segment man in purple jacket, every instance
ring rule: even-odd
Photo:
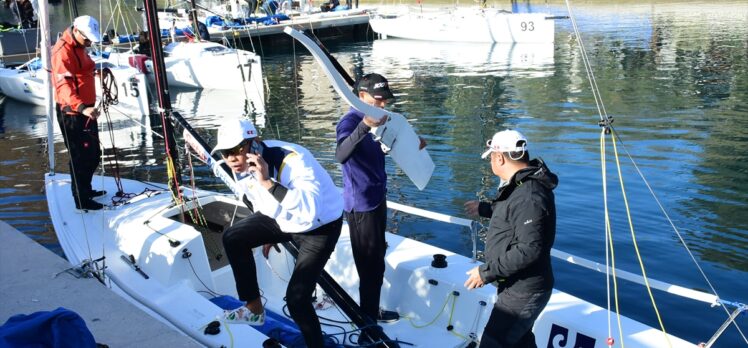
[[[336,128],[337,137],[336,160],[342,164],[344,191],[344,214],[348,223],[354,260],[360,280],[359,292],[361,309],[373,319],[384,322],[391,322],[400,319],[397,312],[380,310],[380,293],[385,269],[384,260],[386,249],[385,231],[387,215],[386,198],[386,188],[385,155],[379,143],[373,140],[370,129],[386,122],[386,115],[378,120],[355,109],[351,108],[342,118]],[[354,91],[361,100],[376,107],[383,108],[393,97],[386,79],[379,74],[366,74],[355,84]]]

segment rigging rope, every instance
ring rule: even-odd
[[[601,120],[600,125],[603,126],[603,136],[608,132],[613,133],[612,120],[608,115],[606,110],[585,48],[569,0],[565,0],[577,41],[579,45],[580,55],[585,68],[597,109]],[[648,293],[661,329],[669,346],[671,346],[671,344],[660,315],[647,278],[645,269],[636,240],[634,229],[627,197],[625,191],[619,158],[616,145],[616,140],[615,135],[611,134],[614,151],[615,160],[618,168],[618,176],[626,210],[633,243]],[[613,243],[609,219],[607,215],[605,218],[607,238],[611,248],[611,256],[613,251],[612,247]],[[621,312],[618,307],[618,302],[616,299],[616,311],[619,316]],[[614,280],[615,296],[617,300],[617,285]],[[621,330],[620,337],[623,342],[624,334]],[[619,317],[619,331],[621,329]],[[601,148],[601,154],[605,150]],[[604,178],[607,173],[603,173]],[[605,199],[607,203],[607,195]],[[608,213],[607,206],[606,213]]]
[[[615,133],[611,133],[611,142],[613,146],[614,156],[616,162],[619,181],[628,222],[633,244],[640,267],[647,291],[660,326],[670,347],[672,346],[666,331],[660,314],[655,301],[649,281],[647,277],[645,268],[636,238],[627,195],[626,194],[619,156],[616,143]]]
[[[117,192],[114,196],[120,196],[124,194],[124,190],[122,185],[119,165],[117,148],[115,141],[113,126],[109,109],[110,105],[116,105],[119,103],[118,96],[118,89],[114,75],[108,67],[101,70],[100,77],[100,82],[102,93],[100,107],[106,118],[108,127],[108,131],[112,147],[113,156],[110,161],[113,165],[114,178],[117,188]]]
[[[607,130],[602,128],[600,140],[601,172],[602,170],[604,213],[606,260],[606,286],[608,333],[608,339],[613,340],[611,320],[610,287],[611,279],[613,283],[614,298],[616,311],[615,311],[619,333],[619,337],[621,341],[621,347],[625,348],[621,322],[616,269],[615,266],[615,257],[613,244],[612,229],[610,221],[608,202],[607,183],[606,148],[605,137]],[[613,274],[612,279],[607,272],[612,269]]]
[[[623,151],[630,161],[638,175],[642,179],[644,184],[647,188],[657,205],[688,254],[694,264],[714,295],[719,298],[718,293],[694,255],[688,246],[679,230],[674,223],[655,193],[653,189],[626,147],[620,136],[612,126],[613,119],[608,116],[599,93],[599,89],[586,52],[569,0],[565,0],[570,19],[578,42],[582,60],[591,86],[593,95],[601,120],[600,124],[606,128],[608,132],[612,134],[614,150],[616,151],[616,161],[618,161],[618,156],[616,143],[619,143]],[[731,314],[726,307],[727,303],[724,301],[719,301],[723,310],[743,339],[748,345],[748,339],[734,320],[731,320]],[[629,217],[629,223],[633,233],[633,227]],[[651,296],[651,290],[647,284],[647,289]],[[621,179],[621,185],[623,185],[622,178]],[[644,278],[646,282],[646,276]]]

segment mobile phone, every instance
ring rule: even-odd
[[[257,141],[252,141],[251,145],[250,146],[250,153],[255,154],[260,154],[261,150],[260,146]],[[249,167],[257,166],[255,165],[257,164],[253,162],[249,162]]]
[[[261,150],[261,148],[258,142],[256,141],[252,141],[251,145],[250,152],[254,154],[260,154]]]

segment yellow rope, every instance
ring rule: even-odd
[[[636,239],[632,220],[629,205],[627,198],[622,174],[621,167],[616,144],[615,135],[611,132],[612,141],[618,173],[620,183],[628,220],[630,230],[632,238],[633,245],[635,249],[642,273],[643,278],[658,321],[669,347],[672,347],[663,323],[653,295],[649,283],[646,273],[645,268],[638,246]]]
[[[176,182],[175,178],[176,176],[176,172],[172,156],[167,155],[166,158],[167,173],[168,177],[169,187],[172,188],[170,191],[173,199],[176,204],[182,204],[181,197],[175,193],[179,190],[177,189],[173,189]]]
[[[614,300],[616,311],[617,326],[618,326],[621,348],[625,348],[623,331],[621,321],[619,301],[614,252],[613,242],[612,229],[607,201],[607,184],[606,175],[607,171],[606,160],[606,154],[605,129],[602,128],[600,140],[601,162],[604,197],[604,216],[606,233],[609,245],[611,263]],[[612,338],[612,334],[609,325],[609,337]],[[608,308],[609,314],[610,312],[610,308]]]
[[[418,325],[413,322],[413,318],[411,317],[407,317],[410,323],[414,328],[418,328],[418,329],[427,327],[431,325],[436,322],[436,321],[441,315],[449,302],[449,299],[453,296],[451,292],[450,292],[444,303],[442,307],[434,318],[429,322],[423,325]]]
[[[453,326],[452,325],[452,321],[455,308],[456,304],[457,296],[454,296],[454,293],[452,293],[452,308],[451,308],[449,317],[448,322],[448,326],[452,326],[452,330],[449,330],[449,332],[458,337],[464,340],[467,340],[468,338],[460,334],[455,331]]]

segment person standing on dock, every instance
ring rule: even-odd
[[[490,157],[492,172],[502,180],[497,196],[490,202],[469,201],[464,204],[467,215],[491,218],[486,236],[485,263],[469,271],[465,285],[469,290],[493,282],[497,286],[498,297],[481,338],[480,347],[536,347],[535,340],[532,330],[535,321],[550,299],[554,282],[550,252],[555,239],[556,225],[555,199],[553,190],[558,184],[558,177],[550,171],[541,159],[529,160],[526,138],[516,130],[505,130],[495,134],[487,143],[488,149],[483,153],[482,158]]]
[[[101,152],[99,140],[97,118],[100,112],[95,106],[96,101],[95,78],[95,64],[85,50],[93,43],[102,41],[97,20],[88,15],[77,17],[70,28],[66,30],[53,48],[51,60],[52,76],[55,93],[57,119],[70,155],[70,171],[72,179],[72,192],[77,209],[98,210],[103,208],[102,204],[95,202],[92,198],[104,195],[106,192],[92,189],[91,180],[100,162]]]
[[[273,244],[292,241],[298,244],[298,254],[285,296],[290,314],[302,333],[307,347],[314,348],[323,347],[323,338],[320,323],[312,302],[312,296],[324,267],[334,249],[341,232],[343,201],[332,179],[308,150],[298,145],[279,141],[261,141],[251,120],[236,119],[227,121],[219,128],[218,141],[212,153],[219,152],[234,174],[238,187],[244,194],[244,201],[253,213],[226,229],[223,236],[223,244],[235,278],[239,300],[247,302],[244,306],[225,312],[223,320],[227,322],[254,325],[264,325],[265,313],[257,279],[255,259],[251,249],[263,245],[262,253],[266,259]]]
[[[391,322],[399,319],[398,313],[393,311],[380,310],[380,294],[383,281],[385,266],[384,258],[387,246],[385,236],[387,217],[385,154],[379,143],[375,141],[369,132],[372,128],[384,124],[387,120],[386,115],[378,120],[351,107],[349,111],[342,117],[336,128],[337,142],[335,157],[342,167],[343,181],[344,212],[349,228],[353,256],[360,280],[359,289],[360,304],[363,311],[372,319],[384,322]],[[387,79],[381,75],[372,73],[362,77],[355,85],[354,92],[365,103],[382,109],[394,96],[389,87]]]
[[[196,35],[200,41],[210,41],[210,34],[206,25],[201,21],[195,19],[195,14],[189,15],[190,27],[191,30],[195,31]]]

